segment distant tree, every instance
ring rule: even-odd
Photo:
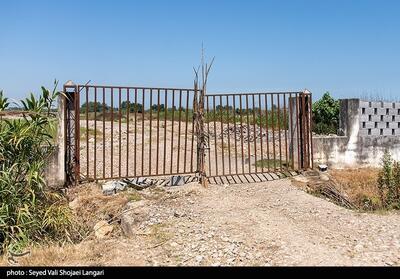
[[[129,111],[131,112],[135,112],[142,113],[143,111],[143,105],[139,103],[132,103],[127,101],[123,101],[121,104],[121,109],[126,111],[128,108],[128,104],[129,106]]]
[[[152,105],[151,109],[154,111],[159,111],[157,110],[164,111],[165,111],[165,105],[163,104],[159,104],[161,105],[154,104],[156,105]]]
[[[103,103],[99,102],[88,102],[90,103],[86,103],[82,104],[81,108],[81,112],[84,113],[86,113],[86,110],[88,110],[88,112],[95,112],[96,109],[96,112],[100,112],[103,111]],[[106,106],[106,111],[108,108],[108,106]]]

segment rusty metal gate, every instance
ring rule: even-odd
[[[302,92],[281,92],[277,93],[254,93],[232,94],[212,94],[206,95],[206,101],[205,128],[209,137],[208,161],[207,176],[212,177],[231,175],[241,175],[306,169],[312,167],[312,140],[310,123],[311,113],[311,94]]]
[[[194,89],[130,87],[65,84],[63,89],[66,94],[65,116],[66,150],[66,171],[69,183],[84,181],[91,181],[126,178],[193,174],[198,173],[200,169],[205,169],[207,178],[227,175],[252,174],[277,171],[306,169],[312,167],[312,142],[310,122],[311,114],[311,94],[302,92],[229,94],[211,94],[199,99],[203,91]],[[199,114],[203,117],[203,129],[206,133],[207,137],[199,137],[195,122]],[[197,155],[201,146],[205,148],[206,160],[198,160]],[[204,100],[204,114],[198,113],[199,100]],[[206,141],[203,145],[198,142],[200,138]],[[199,166],[203,161],[206,166]]]

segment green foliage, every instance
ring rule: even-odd
[[[87,108],[88,110],[88,112],[101,112],[103,109],[103,104],[100,102],[90,102],[82,104],[81,109],[81,113],[86,113]],[[106,112],[109,108],[108,105],[107,107],[106,105]]]
[[[60,93],[56,91],[57,82],[55,82],[55,89],[51,92],[42,87],[42,94],[37,98],[32,94],[21,103],[26,113],[23,119],[3,119],[0,126],[0,253],[10,250],[17,251],[24,249],[27,245],[47,239],[52,240],[64,240],[68,235],[68,231],[71,226],[70,212],[65,200],[62,196],[47,189],[44,177],[44,171],[47,160],[54,148],[52,136],[49,132],[50,128],[55,123],[51,113],[53,104]]]
[[[3,92],[1,89],[0,94],[0,111],[2,111],[6,110],[9,105],[8,98],[6,98],[3,96]]]
[[[400,209],[400,162],[394,161],[391,156],[390,152],[385,151],[384,155],[382,159],[382,169],[378,176],[378,188],[382,205],[388,208],[393,208]]]
[[[313,111],[313,123],[314,121],[313,129],[315,133],[320,134],[336,134],[339,124],[339,118],[340,106],[339,101],[332,98],[329,92],[326,92],[321,99],[314,103],[312,111]]]

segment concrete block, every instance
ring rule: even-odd
[[[383,102],[383,108],[393,108],[393,103],[389,102]]]
[[[370,102],[368,101],[364,101],[360,100],[360,108],[369,108],[370,106]]]
[[[394,122],[390,122],[389,124],[389,128],[392,129],[398,129],[398,123]]]
[[[375,128],[375,122],[366,122],[365,125],[365,129],[371,129]]]
[[[380,116],[378,115],[372,115],[371,117],[371,121],[374,122],[380,122],[381,120],[380,121]]]
[[[360,117],[360,122],[368,122],[369,120],[369,115],[367,114],[361,114]]]
[[[379,102],[371,102],[371,108],[381,108],[381,103]]]

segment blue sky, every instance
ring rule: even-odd
[[[338,98],[368,96],[396,98],[400,91],[400,1],[339,0],[247,1],[222,0],[182,1],[175,0],[161,1],[71,1],[12,1],[0,0],[0,89],[4,90],[7,96],[18,99],[32,91],[37,92],[41,85],[51,86],[54,78],[59,79],[61,84],[70,79],[77,83],[110,84],[114,85],[191,87],[193,78],[193,66],[199,63],[202,42],[209,58],[216,57],[209,81],[209,92],[239,92],[310,89],[317,98],[327,90]]]

